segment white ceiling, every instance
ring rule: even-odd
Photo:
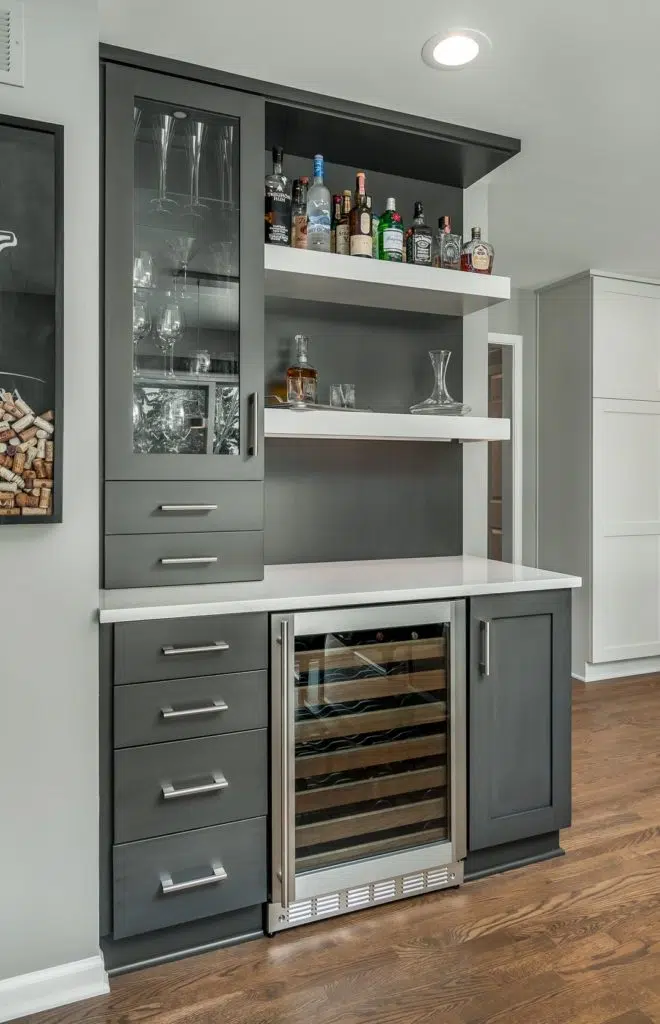
[[[408,0],[336,0],[318,5],[297,0],[112,0],[100,0],[102,41],[276,82],[522,138],[523,152],[491,177],[490,239],[496,247],[496,271],[511,274],[515,287],[532,287],[590,267],[660,278],[660,140],[658,46],[660,35],[660,1],[654,0]],[[487,62],[455,72],[434,71],[423,65],[419,51],[427,38],[445,28],[462,25],[486,32],[494,44]]]

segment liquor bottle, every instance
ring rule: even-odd
[[[372,256],[374,259],[378,259],[378,227],[380,218],[373,212],[372,197],[368,194],[367,201],[369,206],[372,211]]]
[[[291,246],[295,248],[307,249],[307,194],[309,179],[304,176],[294,181],[291,217]]]
[[[299,334],[295,338],[297,354],[295,362],[287,369],[287,400],[293,405],[304,405],[315,404],[317,400],[318,371],[308,361],[308,349],[309,337]]]
[[[367,202],[366,189],[366,176],[363,171],[359,171],[356,176],[356,187],[355,204],[350,212],[350,255],[355,256],[372,258],[372,214]]]
[[[431,266],[431,253],[432,233],[430,228],[425,223],[422,203],[418,201],[414,205],[414,217],[411,225],[406,232],[406,251],[408,263],[423,266]]]
[[[396,210],[396,203],[394,198],[388,198],[386,202],[386,209],[379,219],[378,236],[379,240],[378,249],[378,259],[396,262],[402,262],[403,232],[403,225],[401,215]]]
[[[308,232],[308,249],[326,252],[330,252],[330,243],[332,204],[330,192],[323,182],[324,168],[323,155],[317,154],[314,158],[314,178],[313,183],[308,193],[307,206]]]
[[[461,235],[453,234],[451,228],[451,219],[447,214],[438,219],[438,230],[433,240],[432,261],[434,267],[456,270],[460,269],[462,243]]]
[[[494,248],[487,242],[481,240],[481,229],[477,227],[472,227],[472,239],[464,244],[461,255],[461,270],[476,273],[491,274],[494,257]]]
[[[331,252],[336,253],[336,228],[341,219],[342,207],[342,195],[336,194],[332,196],[333,202],[333,213],[331,225]]]
[[[342,206],[341,217],[336,227],[336,250],[337,254],[350,255],[350,213],[353,203],[351,190],[344,190],[342,197]]]
[[[282,172],[283,151],[282,147],[273,147],[272,153],[273,159],[273,172],[265,177],[265,243],[288,246],[290,243],[291,213],[291,197],[289,189],[289,180]]]

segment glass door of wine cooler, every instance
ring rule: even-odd
[[[174,78],[110,65],[106,68],[107,100],[106,137],[106,454],[109,479],[261,479],[263,475],[260,396],[263,378],[263,240],[262,215],[264,123],[263,102],[257,98]]]
[[[455,863],[465,856],[465,733],[464,604],[456,602],[316,612],[274,617],[273,766],[274,794],[273,903],[284,907],[283,920],[302,902],[327,895],[346,900],[345,890],[386,879]]]

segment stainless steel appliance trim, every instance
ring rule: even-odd
[[[218,562],[218,556],[193,556],[189,557],[167,557],[159,559],[162,565],[176,565],[199,564],[213,564]]]
[[[467,770],[466,751],[467,743],[466,702],[467,675],[466,662],[466,605],[464,600],[456,600],[452,605],[449,644],[450,688],[449,759],[450,781],[450,836],[455,860],[460,861],[466,857],[467,849]]]
[[[228,710],[228,706],[226,702],[222,700],[214,700],[212,703],[193,707],[181,708],[175,708],[168,706],[161,708],[161,717],[166,720],[181,719],[203,715],[220,713]]]
[[[168,656],[184,655],[189,654],[220,652],[229,650],[230,646],[226,641],[219,640],[205,645],[164,645],[161,649],[163,655]]]
[[[194,889],[216,884],[227,879],[228,875],[221,863],[211,865],[213,874],[190,880],[174,883],[170,873],[162,873],[160,877],[161,887],[161,891],[163,895],[168,895],[188,891]]]
[[[208,512],[218,510],[218,504],[161,504],[159,507],[160,511],[167,512]]]
[[[430,602],[334,609],[299,613],[294,616],[294,634],[300,635],[373,629],[450,622],[452,602]]]
[[[490,674],[490,620],[479,620],[480,638],[480,657],[479,668],[483,677],[488,677]]]
[[[168,800],[202,795],[226,789],[229,785],[228,781],[221,772],[211,773],[211,782],[201,783],[197,785],[177,787],[173,782],[164,782],[161,789],[163,799]]]
[[[292,853],[295,849],[295,795],[293,702],[289,699],[294,683],[294,653],[291,641],[293,630],[293,615],[272,615],[271,620],[271,737],[272,799],[272,858],[271,890],[280,905],[285,906],[295,898],[295,863]]]

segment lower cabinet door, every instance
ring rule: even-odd
[[[113,937],[119,939],[259,904],[267,899],[266,817],[181,833],[171,836],[114,846],[113,852],[114,898],[113,915]]]
[[[554,831],[571,824],[571,598],[569,590],[475,598],[470,601],[469,654],[469,768],[468,850],[474,851]]]

